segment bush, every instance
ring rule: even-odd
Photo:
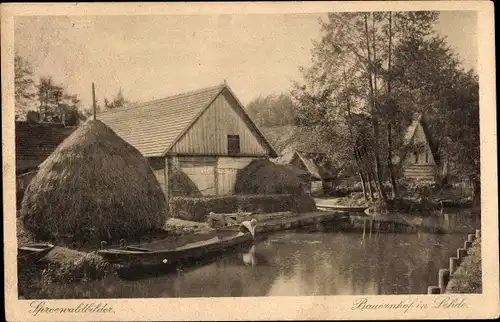
[[[421,181],[413,180],[401,179],[398,185],[400,189],[406,196],[413,197],[428,197],[436,193],[438,189],[437,185],[433,182]]]
[[[477,239],[474,243],[472,248],[468,249],[468,256],[466,257],[461,265],[451,277],[451,280],[447,289],[447,293],[461,293],[463,294],[482,293],[482,275],[481,252],[481,239]]]
[[[274,195],[236,195],[216,197],[189,198],[181,197],[172,197],[169,202],[170,212],[174,217],[192,221],[204,222],[210,212],[221,213],[250,212],[267,213],[285,211],[297,211],[307,207],[297,207],[294,198],[289,194],[276,194]],[[311,197],[308,198],[314,203]]]
[[[85,254],[76,258],[62,261],[51,261],[43,271],[42,276],[42,283],[46,284],[55,283],[53,282],[68,284],[73,282],[77,282],[101,279],[113,271],[113,266],[95,253],[85,253]]]

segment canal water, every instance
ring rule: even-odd
[[[456,254],[456,249],[462,246],[467,236],[463,233],[445,234],[409,233],[374,233],[371,237],[358,232],[313,232],[287,231],[270,235],[250,248],[222,255],[210,263],[165,275],[131,281],[124,280],[115,275],[96,281],[66,285],[51,285],[36,293],[26,297],[31,298],[146,298],[193,297],[287,296],[334,295],[424,294],[429,285],[437,285],[438,269],[448,267],[449,257]]]

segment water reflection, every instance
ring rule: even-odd
[[[133,281],[122,280],[116,275],[100,281],[69,285],[53,285],[30,297],[47,298],[123,298],[146,297],[152,298],[165,297],[267,296],[324,295],[420,294],[425,292],[428,285],[437,285],[438,269],[448,266],[448,260],[462,244],[465,236],[461,234],[438,235],[425,233],[416,234],[376,233],[363,239],[362,233],[312,233],[285,232],[272,235],[248,249],[219,257],[213,262],[200,267],[194,267],[168,275]]]

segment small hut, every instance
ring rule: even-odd
[[[39,170],[28,186],[22,201],[21,217],[25,228],[38,239],[83,243],[104,240],[115,240],[119,238],[134,236],[143,232],[161,227],[165,223],[167,216],[167,204],[161,188],[147,162],[139,151],[119,137],[115,132],[98,120],[89,120],[65,139],[49,157],[40,165]]]

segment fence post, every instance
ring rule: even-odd
[[[427,294],[440,294],[440,288],[437,286],[429,286],[428,289]]]
[[[457,252],[458,264],[460,264],[463,260],[466,255],[466,249],[460,248],[456,250],[458,251]]]
[[[481,230],[480,229],[476,229],[475,235],[476,239],[482,238],[481,237]]]
[[[450,257],[449,262],[449,268],[450,274],[452,274],[456,271],[458,264],[458,258],[456,257]]]
[[[446,287],[449,281],[450,275],[450,271],[447,269],[440,269],[439,272],[439,283],[440,293],[443,294],[445,293]]]

